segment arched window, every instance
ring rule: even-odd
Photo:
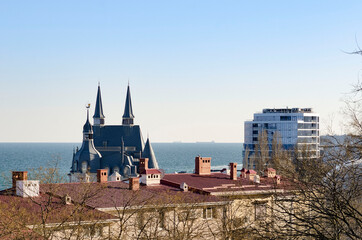
[[[83,161],[85,162],[82,162],[82,173],[86,173],[87,169],[87,162]]]

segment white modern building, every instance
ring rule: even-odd
[[[279,109],[265,109],[260,113],[254,113],[254,119],[250,121],[245,121],[244,126],[244,154],[247,147],[249,150],[249,156],[253,155],[255,146],[258,142],[258,136],[265,130],[268,136],[268,142],[271,150],[273,136],[277,131],[284,149],[290,150],[295,149],[295,145],[299,147],[303,145],[305,149],[312,152],[313,156],[319,156],[319,146],[320,142],[319,133],[319,115],[313,112],[311,108],[283,108]]]

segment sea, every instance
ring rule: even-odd
[[[57,168],[60,175],[67,179],[67,174],[69,173],[72,160],[73,149],[82,145],[79,143],[0,143],[0,191],[11,186],[11,171],[28,171],[30,175],[32,171],[37,171],[41,168],[45,169],[50,168]],[[230,162],[234,162],[238,163],[238,168],[241,168],[242,162],[242,152],[243,148],[242,143],[217,143],[213,142],[185,143],[176,142],[174,143],[152,143],[156,158],[159,164],[159,167],[167,173],[183,172],[192,173],[194,170],[194,158],[199,155],[203,157],[212,157],[211,161],[212,169],[216,170],[220,170],[227,167]]]

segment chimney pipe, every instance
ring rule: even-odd
[[[129,178],[129,190],[133,190],[134,191],[139,190],[140,183],[139,182],[139,177],[131,177],[133,178]]]
[[[140,174],[144,172],[144,171],[148,169],[148,163],[149,159],[147,158],[140,158],[139,168],[139,172]]]
[[[242,168],[240,178],[246,178],[246,174],[247,170],[244,168]]]
[[[12,171],[12,188],[16,189],[16,181],[21,180],[21,181],[26,180],[28,179],[28,175],[27,177],[28,172],[26,171]]]
[[[209,157],[204,157],[198,156],[196,157],[195,158],[195,174],[202,175],[207,175],[211,174],[211,158]]]
[[[237,180],[237,163],[229,163],[230,169],[230,179],[233,180]]]
[[[97,169],[97,182],[100,183],[106,183],[108,180],[108,173],[107,169]]]

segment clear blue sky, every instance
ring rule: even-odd
[[[267,107],[311,107],[321,115],[322,130],[332,119],[338,132],[343,95],[351,90],[351,84],[356,83],[362,66],[362,57],[342,53],[356,49],[356,37],[362,46],[362,1],[154,1],[0,1],[0,141],[31,141],[80,142],[82,137],[82,126],[85,120],[85,104],[89,101],[94,106],[98,81],[101,82],[104,111],[107,124],[121,124],[128,78],[130,82],[136,124],[140,124],[145,136],[148,131],[152,142],[189,141],[243,142],[243,122],[252,118],[253,113]]]

